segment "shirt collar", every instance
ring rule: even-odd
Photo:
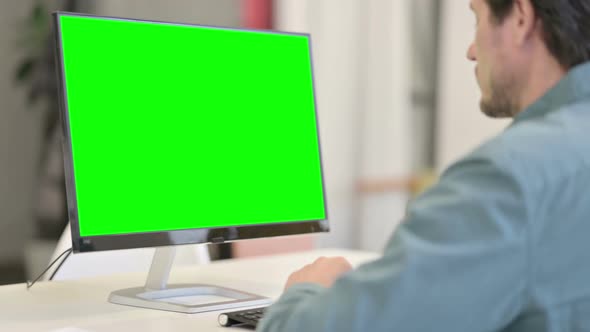
[[[514,117],[514,123],[540,116],[559,109],[563,106],[575,102],[583,97],[590,96],[590,61],[571,68],[560,81],[538,100]]]

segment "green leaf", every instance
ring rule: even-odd
[[[30,75],[35,66],[35,60],[31,58],[27,58],[21,63],[19,65],[16,70],[15,75],[15,79],[18,81],[23,81],[27,79]]]
[[[46,26],[47,18],[47,11],[45,7],[42,2],[37,2],[33,8],[32,15],[32,20],[36,28],[43,28]]]

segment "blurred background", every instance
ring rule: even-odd
[[[265,239],[220,246],[209,246],[213,259],[248,256],[325,247],[348,248],[377,251],[382,249],[394,229],[403,219],[406,206],[411,198],[435,182],[438,175],[455,160],[504,128],[508,124],[503,120],[486,119],[479,110],[479,93],[473,72],[474,65],[468,62],[465,55],[474,33],[475,20],[468,8],[469,0],[96,0],[20,0],[0,2],[0,284],[21,282],[32,278],[46,266],[67,223],[52,38],[50,12],[59,10],[144,19],[234,27],[242,27],[311,33],[320,134],[331,232],[327,234],[293,237],[288,240]]]

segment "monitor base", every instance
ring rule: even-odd
[[[268,298],[232,289],[217,286],[198,284],[181,284],[171,285],[167,284],[175,255],[175,247],[160,247],[156,249],[145,286],[125,289],[114,291],[109,295],[109,302],[124,305],[185,313],[196,313],[209,311],[230,309],[249,306],[264,306],[273,302]],[[205,304],[200,301],[188,301],[196,298],[206,299]],[[215,298],[212,302],[209,298]]]
[[[146,308],[184,313],[196,313],[219,310],[224,310],[250,306],[262,306],[271,304],[271,300],[268,298],[232,289],[217,286],[196,284],[179,284],[175,285],[169,285],[166,289],[158,290],[150,290],[143,287],[130,288],[114,291],[109,295],[109,302],[117,304]],[[208,297],[225,298],[215,302],[194,304],[180,303],[174,299]]]

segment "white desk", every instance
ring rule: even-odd
[[[67,332],[81,331],[67,328],[78,328],[84,331],[103,332],[135,331],[174,332],[191,331],[195,332],[210,331],[230,331],[216,324],[219,311],[196,314],[184,314],[121,306],[107,302],[108,295],[113,290],[143,285],[148,272],[141,274],[128,274],[71,281],[59,281],[37,283],[28,292],[24,284],[9,285],[0,287],[0,331],[60,331]],[[209,283],[233,288],[274,298],[280,295],[286,279],[290,273],[321,256],[343,256],[349,259],[354,266],[377,257],[377,253],[345,250],[317,250],[309,252],[215,262],[208,265],[172,269],[170,283]]]

